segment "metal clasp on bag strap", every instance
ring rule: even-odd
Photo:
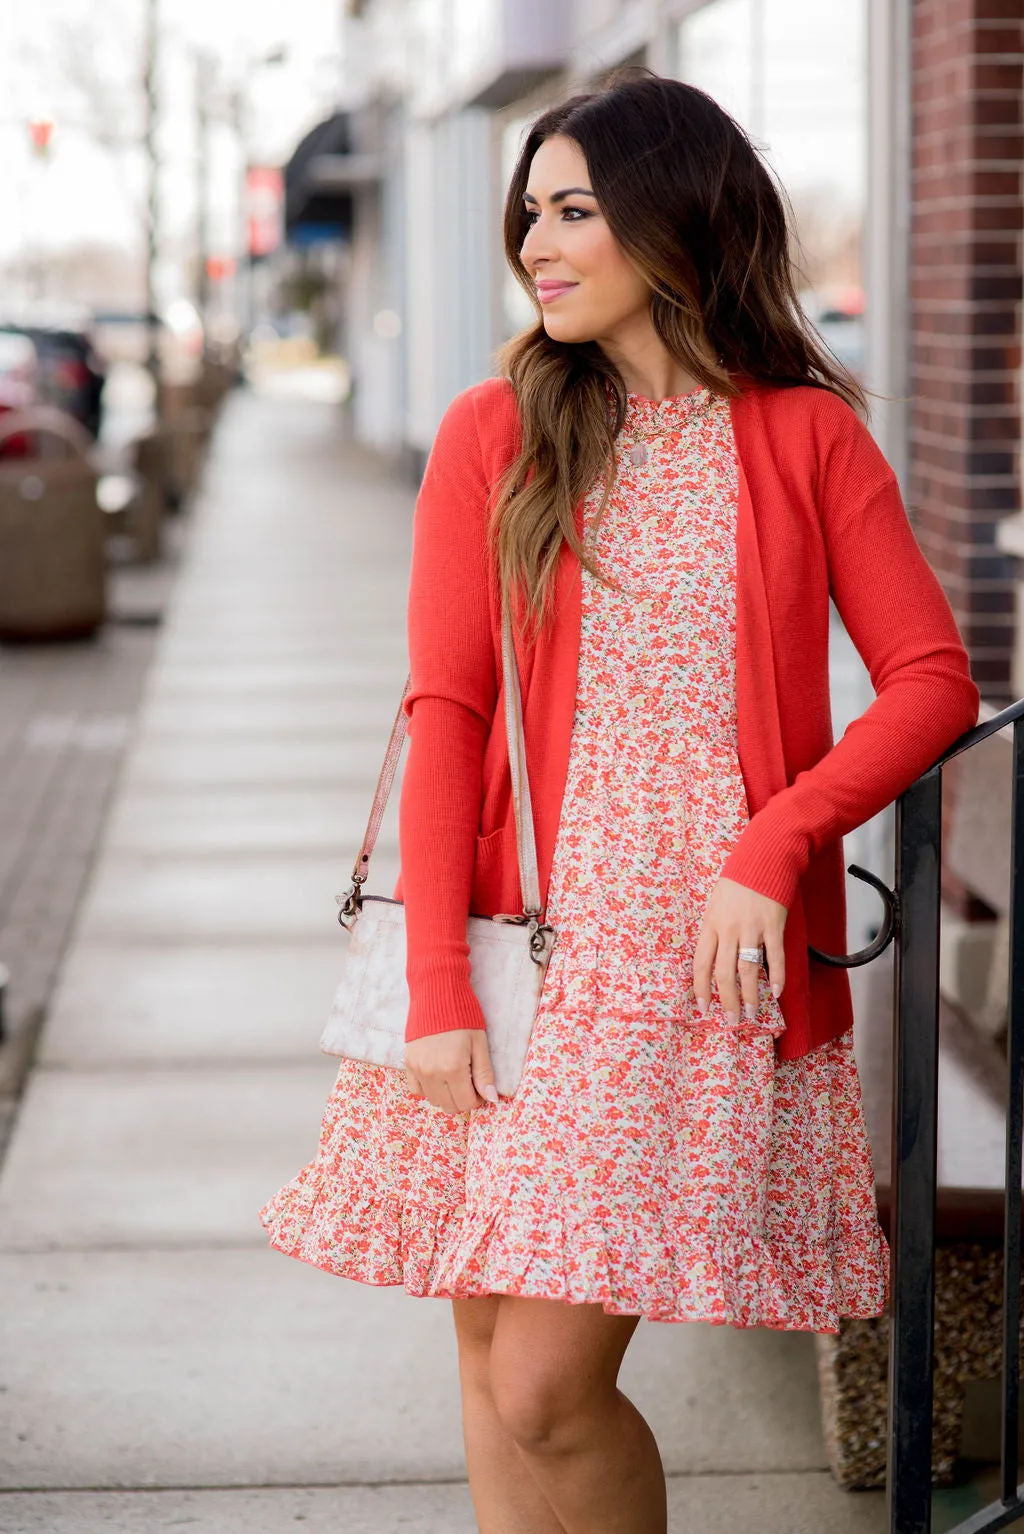
[[[540,919],[540,913],[529,916],[528,929],[530,934],[529,943],[530,956],[537,965],[541,966],[547,962],[548,954],[548,937],[553,935],[553,928]]]
[[[360,913],[362,902],[361,887],[366,881],[366,875],[353,874],[352,883],[344,893],[335,897],[339,907],[338,918],[339,923],[349,931]]]
[[[546,962],[549,936],[553,936],[554,929],[542,920],[543,912],[524,912],[519,914],[499,913],[493,916],[492,920],[507,924],[527,925],[529,933],[529,950],[531,959],[538,965],[542,965]]]

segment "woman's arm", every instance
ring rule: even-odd
[[[484,1027],[484,1018],[471,984],[466,930],[480,817],[483,756],[496,704],[497,688],[488,594],[487,523],[489,494],[476,425],[476,389],[458,396],[442,418],[416,503],[407,618],[411,684],[406,702],[410,740],[399,808],[402,889],[406,909],[407,963],[410,1005],[407,1040],[457,1029]]]
[[[822,846],[856,828],[900,795],[957,737],[977,722],[979,696],[949,603],[913,535],[895,478],[859,421],[855,430],[862,435],[823,479],[819,505],[828,562],[831,593],[845,625],[868,670],[877,697],[818,764],[805,771],[754,815],[724,866],[723,875],[789,907],[809,860]],[[883,471],[867,494],[851,508],[844,492],[852,459],[876,463]]]

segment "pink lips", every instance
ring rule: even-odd
[[[563,296],[578,284],[572,282],[545,281],[536,283],[536,288],[538,299],[542,304],[549,303]]]

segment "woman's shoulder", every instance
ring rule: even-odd
[[[520,429],[519,413],[512,385],[507,378],[492,377],[471,385],[453,398],[444,413],[437,434],[436,447],[464,448],[471,443],[477,443],[485,463],[497,452],[515,450]]]
[[[758,415],[772,427],[807,428],[819,444],[830,439],[860,439],[871,435],[861,413],[830,387],[811,384],[781,384],[737,378],[740,389],[736,402],[738,409]]]
[[[440,515],[464,518],[467,506],[475,505],[483,515],[495,487],[516,456],[521,438],[518,413],[510,383],[493,377],[471,386],[454,397],[443,413],[429,452],[420,488],[420,500],[438,504]]]
[[[741,415],[755,418],[766,437],[777,443],[785,443],[788,451],[805,456],[818,471],[841,462],[847,471],[875,479],[885,478],[891,471],[862,415],[846,400],[830,388],[807,384],[781,385],[743,380],[735,404]]]
[[[865,429],[861,415],[843,398],[831,388],[812,384],[780,384],[741,377],[735,377],[741,393],[735,398],[739,406],[777,420],[808,421],[836,431]]]

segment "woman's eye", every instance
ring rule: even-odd
[[[568,206],[561,208],[560,213],[565,221],[573,222],[580,221],[592,215],[592,210]],[[526,208],[524,212],[524,217],[527,227],[531,227],[539,217],[539,212],[535,209]],[[571,218],[566,215],[573,215]]]

